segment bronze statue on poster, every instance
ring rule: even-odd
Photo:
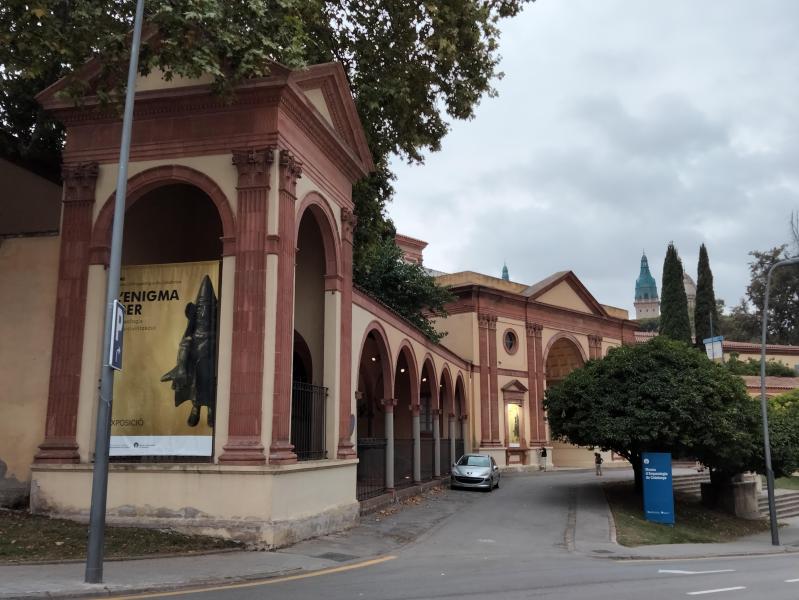
[[[201,282],[195,302],[186,304],[187,327],[178,346],[177,363],[175,367],[160,378],[162,382],[171,381],[175,396],[175,407],[186,401],[191,401],[192,408],[187,421],[189,426],[194,427],[199,423],[201,407],[207,407],[207,422],[210,427],[214,427],[214,416],[216,396],[216,370],[215,366],[217,338],[217,329],[216,324],[218,304],[210,278],[206,275]]]

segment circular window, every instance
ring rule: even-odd
[[[513,354],[516,352],[518,344],[518,339],[515,332],[510,329],[505,331],[503,338],[503,344],[505,349],[508,354]]]

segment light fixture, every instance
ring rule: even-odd
[[[428,380],[426,379],[428,378],[424,377],[422,378],[422,382],[426,382]]]
[[[401,368],[400,371],[400,373],[405,373],[405,368]]]
[[[372,356],[374,357],[371,357],[371,361],[374,362],[376,362],[377,358],[376,360],[376,357]]]

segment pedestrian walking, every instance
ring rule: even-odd
[[[595,452],[594,454],[596,474],[598,476],[602,476],[602,467],[603,459],[599,452]]]

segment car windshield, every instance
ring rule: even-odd
[[[463,466],[489,467],[490,463],[489,458],[484,456],[464,456],[458,461],[458,465]]]

